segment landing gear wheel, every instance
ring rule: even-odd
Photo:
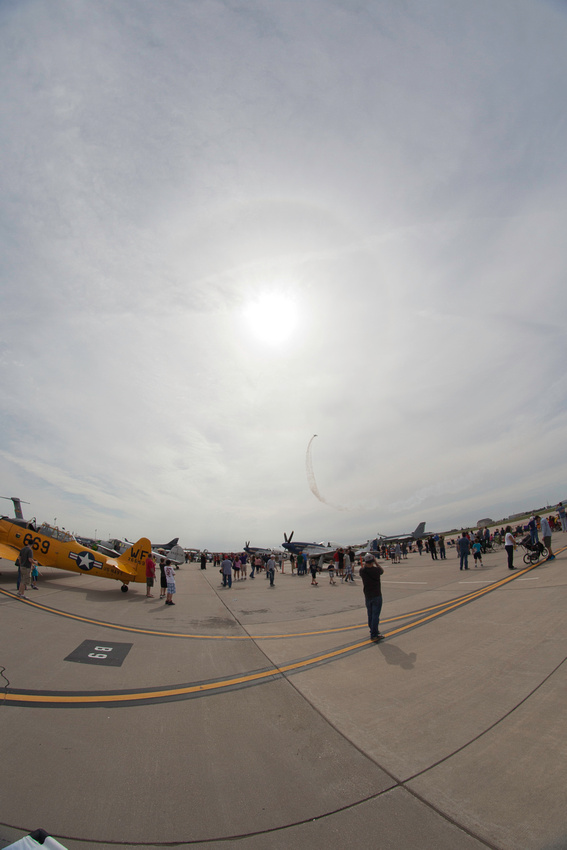
[[[121,588],[121,590],[123,593],[128,592],[128,585],[122,585]]]

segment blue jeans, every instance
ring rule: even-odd
[[[365,598],[368,616],[368,624],[370,631],[370,637],[373,638],[378,637],[379,633],[379,622],[382,605],[382,596],[376,596],[378,597]]]
[[[270,581],[270,585],[273,586],[274,584],[274,570],[272,569],[268,569],[267,572],[267,577],[268,577]]]
[[[232,583],[232,575],[230,574],[223,574],[223,586],[227,586],[227,583],[230,590]]]
[[[468,554],[470,553],[461,553],[460,556],[460,569],[468,569]]]

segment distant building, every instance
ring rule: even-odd
[[[479,528],[483,528],[491,525],[495,523],[494,522],[493,520],[489,518],[485,518],[478,521],[476,525]]]

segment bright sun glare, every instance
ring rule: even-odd
[[[251,331],[257,339],[270,345],[277,346],[289,340],[298,325],[298,311],[297,306],[293,299],[281,293],[271,292],[261,295],[245,307],[244,316]]]

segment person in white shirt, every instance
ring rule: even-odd
[[[176,592],[175,575],[175,569],[170,560],[166,560],[164,571],[167,584],[166,591],[167,589],[165,605],[175,605],[172,599],[173,594]]]
[[[543,544],[547,549],[549,554],[547,560],[554,560],[555,556],[552,551],[551,544],[551,538],[552,534],[550,525],[547,518],[540,518],[540,528],[543,540]]]
[[[508,556],[508,569],[516,569],[513,565],[513,561],[515,545],[515,539],[512,533],[511,526],[507,526],[506,529],[504,545]]]

